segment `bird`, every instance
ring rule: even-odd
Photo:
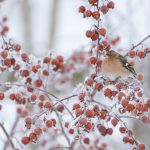
[[[126,79],[127,78],[131,76],[131,74],[133,78],[136,77],[136,73],[134,69],[128,62],[126,58],[117,52],[113,50],[111,50],[106,53],[106,58],[103,60],[101,68],[101,73],[106,76],[112,80],[116,80],[118,78]]]

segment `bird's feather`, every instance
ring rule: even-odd
[[[134,76],[135,77],[136,77],[136,73],[134,69],[128,62],[126,58],[119,54],[118,53],[118,57],[117,57],[121,62],[123,66],[124,67],[131,72]]]

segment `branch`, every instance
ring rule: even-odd
[[[150,35],[148,35],[148,36],[144,38],[144,39],[134,46],[133,44],[133,46],[129,51],[134,49],[138,47],[140,45],[145,41],[150,38]],[[128,52],[127,54],[124,56],[128,56]]]
[[[70,140],[66,133],[62,124],[62,121],[57,111],[55,111],[57,117],[61,128],[61,130],[67,142],[69,147],[70,147]]]
[[[10,137],[12,137],[14,133],[15,128],[16,128],[20,118],[18,117],[20,116],[16,117],[16,119],[13,125],[11,130],[9,138]],[[6,141],[4,146],[3,150],[6,150],[8,145],[8,141]]]
[[[62,121],[60,117],[58,112],[55,110],[54,110],[59,122],[62,132],[67,142],[69,147],[70,147],[70,140],[65,131],[63,126]],[[49,95],[47,93],[47,97],[50,99]],[[69,110],[69,112],[70,112],[70,111]]]
[[[53,97],[56,99],[60,99],[58,97],[53,94],[50,93],[42,89],[34,87],[30,85],[23,85],[15,83],[0,83],[0,86],[7,86],[5,87],[13,86],[24,87],[29,88],[33,88],[35,90],[40,91]]]
[[[139,46],[140,45],[145,41],[150,38],[150,35],[149,35],[146,37],[140,42],[131,48],[132,50]]]
[[[126,129],[127,132],[129,132],[129,130],[125,122],[123,121],[120,116],[111,110],[111,108],[109,108],[109,107],[105,105],[100,102],[98,102],[94,100],[92,101],[97,104],[98,104],[103,107],[107,110],[108,110],[108,112],[112,113],[114,117],[118,119],[123,125]],[[133,136],[132,134],[131,138],[132,137],[136,145],[137,146],[138,146],[138,142],[136,140]],[[122,118],[127,118],[125,116],[123,117]],[[128,118],[129,118],[129,117],[128,116]],[[131,118],[132,118],[132,117],[131,116]],[[135,118],[134,117],[134,119],[135,119]]]
[[[15,147],[11,139],[10,138],[10,137],[3,124],[1,123],[0,122],[0,126],[7,138],[12,148],[15,149]]]
[[[71,95],[71,96],[64,98],[56,102],[53,106],[53,107],[59,103],[63,101],[67,100],[74,97],[77,97],[79,95]]]

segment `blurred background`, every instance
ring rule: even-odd
[[[93,23],[91,19],[83,19],[81,14],[78,13],[78,9],[81,4],[86,4],[84,0],[5,0],[5,2],[1,4],[0,9],[0,15],[4,15],[8,16],[8,21],[9,31],[8,36],[12,38],[15,42],[20,43],[25,51],[31,54],[38,56],[42,56],[46,55],[48,51],[52,49],[54,51],[58,54],[60,54],[67,58],[75,51],[81,50],[83,46],[89,45],[90,41],[85,37],[85,31],[89,29]],[[120,43],[117,45],[116,49],[122,49],[125,51],[129,50],[132,46],[132,44],[136,44],[144,38],[150,34],[150,10],[149,8],[150,4],[150,0],[114,0],[115,4],[115,9],[110,11],[105,17],[105,20],[103,20],[103,26],[106,26],[110,35],[114,36],[119,36],[121,39]],[[150,55],[147,58],[141,61],[137,60],[138,65],[136,66],[136,70],[144,73],[145,79],[143,87],[147,96],[150,96],[149,90],[150,88]],[[145,143],[150,148],[149,138],[150,130],[149,126],[145,126],[140,123],[130,121],[129,125],[134,129],[136,138]],[[8,131],[9,131],[15,119],[15,106],[11,103],[9,103],[0,114],[0,121],[6,122],[6,127]],[[116,137],[111,141],[108,142],[113,146],[115,150],[120,150],[120,144],[122,144],[120,138],[122,137],[119,135],[115,135]],[[0,130],[0,150],[3,146],[3,144],[6,139],[2,132]],[[150,40],[148,40],[143,44],[150,47]],[[129,147],[122,147],[121,150],[130,149]],[[9,105],[9,113],[7,110]],[[7,111],[7,114],[4,112]],[[139,49],[143,47],[141,46]]]

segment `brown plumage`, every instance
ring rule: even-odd
[[[127,78],[131,73],[135,78],[136,74],[134,69],[127,61],[127,59],[118,53],[112,50],[106,53],[107,56],[103,62],[102,65],[102,74],[106,75],[107,76],[112,79],[115,79],[119,77],[123,78]]]

